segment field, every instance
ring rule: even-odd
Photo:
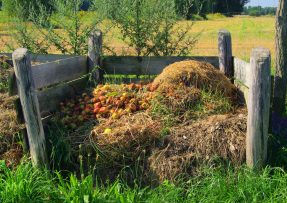
[[[217,34],[219,29],[226,29],[230,31],[232,35],[234,55],[238,57],[248,59],[252,48],[260,46],[267,48],[271,50],[272,56],[274,56],[274,17],[257,17],[238,16],[231,18],[222,18],[204,21],[196,21],[192,29],[192,33],[195,37],[199,34],[198,42],[194,48],[191,54],[194,55],[202,55],[204,56],[217,55],[218,52],[217,47]],[[123,43],[120,39],[120,35],[118,29],[111,29],[104,40],[104,42],[107,38],[112,47],[116,49],[119,55],[123,52],[128,52],[127,45]],[[0,51],[7,51],[4,45],[4,42],[7,42],[9,33],[9,23],[7,23],[8,19],[3,12],[0,12],[1,21],[0,22]],[[178,26],[183,26],[187,23],[191,23],[192,22],[180,21]]]
[[[186,124],[180,120],[191,119],[197,119],[212,115],[216,116],[236,109],[224,95],[225,90],[230,87],[223,85],[221,91],[209,91],[202,87],[195,91],[189,89],[181,88],[184,83],[179,83],[179,89],[173,89],[163,88],[163,93],[171,94],[174,98],[185,99],[184,95],[188,95],[187,103],[180,104],[176,102],[169,107],[170,102],[156,97],[151,100],[147,99],[148,95],[153,93],[152,86],[122,86],[105,85],[93,90],[91,95],[85,94],[72,100],[61,103],[61,121],[53,119],[47,133],[52,171],[40,170],[32,167],[30,161],[24,157],[21,164],[14,168],[12,164],[5,163],[0,156],[0,202],[130,202],[254,202],[283,202],[287,200],[286,192],[287,174],[283,168],[270,168],[286,166],[286,148],[282,147],[284,140],[280,143],[270,135],[270,144],[276,145],[276,150],[270,147],[270,154],[274,159],[269,161],[270,166],[260,170],[252,170],[244,166],[233,165],[233,161],[242,153],[229,155],[230,162],[221,157],[210,157],[204,154],[205,163],[198,168],[194,167],[200,159],[196,159],[190,167],[194,168],[196,175],[189,178],[178,176],[171,181],[166,181],[147,184],[148,178],[144,177],[148,175],[145,150],[153,148],[141,148],[141,140],[137,140],[129,145],[125,141],[125,135],[130,133],[132,137],[137,137],[137,133],[147,132],[143,137],[151,136],[154,125],[160,138],[172,133],[174,123]],[[217,31],[223,28],[229,30],[232,34],[234,55],[244,59],[248,60],[252,48],[262,46],[270,49],[274,57],[274,17],[267,17],[253,18],[251,17],[238,16],[231,18],[216,18],[212,20],[195,22],[192,31],[193,35],[199,35],[198,41],[191,54],[204,56],[217,55]],[[128,46],[121,41],[119,31],[114,28],[105,36],[110,45],[116,49],[118,55],[129,52]],[[238,121],[245,120],[246,114],[239,112],[233,121],[237,126],[225,127],[231,124],[217,128],[212,120],[209,128],[219,131],[240,132],[234,134],[235,140],[241,135],[245,136],[245,128],[235,128],[241,125]],[[167,151],[169,147],[163,148],[165,144],[161,139],[159,144],[160,154],[172,154],[164,160],[170,164],[187,159],[193,154],[181,153],[181,149]],[[133,122],[134,114],[123,114],[119,118],[119,112],[136,113],[133,108],[146,111],[145,102],[151,109],[152,116],[160,120],[148,120],[147,124]],[[0,11],[0,51],[8,51],[3,45],[10,39],[9,32],[9,23],[6,16]],[[91,142],[96,133],[98,138],[116,143],[120,140],[123,144],[122,148],[112,144],[106,152],[104,146],[97,145],[94,153],[89,151],[90,147],[84,148],[87,140]],[[229,146],[225,147],[222,140],[202,136],[201,142],[197,140],[199,144],[203,143],[202,151],[207,151],[206,143],[218,143],[218,152],[222,148],[224,154],[232,145],[232,140],[227,141]],[[116,164],[115,171],[119,168],[120,172],[115,175],[107,181],[101,176],[105,169],[108,160]],[[76,130],[81,122],[86,121],[86,114],[97,118],[100,123],[96,128],[92,122],[93,135],[82,134],[91,127],[89,123]],[[189,144],[190,137],[185,137],[185,128],[178,134],[172,134],[182,138],[173,143],[185,146]],[[17,138],[12,141],[5,140],[5,135],[0,135],[0,145],[5,142],[22,147],[22,141]],[[140,156],[130,160],[128,156],[122,154],[126,148],[130,148],[133,154],[139,152]],[[111,113],[106,111],[101,114],[101,109],[112,105]],[[182,26],[191,22],[181,21],[177,26]],[[210,87],[216,87],[213,83],[217,77],[213,76]],[[17,153],[12,151],[6,155],[10,158]],[[189,92],[195,103],[189,103]],[[245,146],[244,137],[240,143]],[[191,131],[198,132],[195,126]],[[16,119],[14,114],[9,120]],[[222,118],[222,123],[229,119]],[[108,156],[101,156],[105,151]],[[119,106],[116,102],[123,102]],[[116,132],[119,128],[124,130]],[[167,102],[164,106],[162,101]],[[79,116],[80,112],[85,114]],[[71,173],[66,171],[76,171]],[[110,116],[111,120],[106,119]]]

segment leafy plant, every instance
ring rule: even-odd
[[[50,14],[51,13],[51,9],[50,1],[48,0],[2,0],[3,8],[3,10],[9,14],[9,15],[14,17],[18,17],[22,20],[25,21],[29,20],[31,13],[31,12],[36,10],[37,12],[33,12],[33,14],[37,14],[40,9],[40,7],[44,6]]]
[[[187,26],[177,27],[177,18],[174,0],[159,1],[155,0],[122,0],[118,1],[114,0],[98,0],[96,4],[99,12],[111,19],[119,28],[122,34],[122,39],[131,47],[133,47],[137,55],[138,56],[159,55],[163,56],[170,55],[184,55],[188,54],[197,39],[190,34],[192,24],[187,24]]]
[[[37,17],[32,18],[34,24],[38,27],[38,31],[44,36],[52,47],[58,51],[64,54],[77,55],[83,55],[87,53],[87,45],[88,38],[90,34],[96,27],[101,21],[100,17],[95,13],[88,13],[80,10],[83,5],[83,0],[52,0],[52,5],[54,11],[51,16],[48,16],[46,8],[41,6],[40,13]],[[88,14],[91,15],[88,23],[86,22]]]
[[[34,1],[27,5],[18,7],[19,13],[20,14],[13,17],[13,26],[10,30],[14,40],[14,42],[7,45],[12,51],[17,47],[26,47],[33,53],[40,53],[45,54],[49,52],[59,52],[63,54],[76,55],[83,55],[87,53],[88,47],[88,38],[90,34],[97,26],[101,22],[101,18],[94,12],[88,12],[80,11],[84,2],[81,0],[50,0],[50,7],[48,7],[40,1]],[[29,16],[24,19],[21,17],[21,13],[26,11],[27,7],[29,7]]]

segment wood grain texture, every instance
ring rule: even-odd
[[[233,76],[233,63],[232,48],[232,44],[231,35],[229,31],[225,30],[220,30],[218,34],[218,43],[219,61],[219,68],[227,77],[232,78]]]
[[[32,62],[43,63],[52,62],[57,60],[68,59],[66,58],[76,57],[76,55],[66,55],[50,54],[30,54],[30,58]],[[4,55],[10,58],[12,57],[12,54],[10,53],[1,53],[1,55]]]
[[[252,50],[251,61],[249,97],[248,100],[248,119],[247,124],[246,153],[247,165],[253,168],[257,168],[263,167],[266,161],[267,157],[267,144],[269,123],[270,107],[271,77],[271,59],[269,50],[262,48],[257,48]]]
[[[250,63],[247,62],[241,59],[234,57],[234,79],[238,81],[239,81],[248,87],[250,86],[250,82],[249,78],[250,74]]]
[[[29,140],[30,152],[32,159],[33,164],[36,166],[47,166],[48,161],[46,151],[46,144],[43,126],[42,124],[39,105],[38,99],[36,93],[35,86],[32,74],[31,62],[29,54],[27,49],[20,48],[16,50],[12,55],[17,84],[20,99],[23,112]]]
[[[87,64],[87,58],[82,56],[78,56],[78,57],[69,58],[61,60],[43,64],[40,64],[32,67],[32,72],[33,78],[35,82],[35,86],[37,89],[45,87],[59,83],[72,80],[84,75],[88,73]]]
[[[76,79],[88,73],[87,62],[87,57],[83,56],[74,57],[61,60],[42,64],[32,66],[32,74],[34,81],[36,89],[45,87],[59,83]],[[17,87],[15,77],[12,72],[9,78],[9,93],[11,97],[17,94]]]
[[[286,103],[287,81],[287,22],[287,1],[285,0],[280,0],[278,6],[276,16],[276,30],[275,45],[276,61],[275,59],[276,67],[274,85],[274,90],[273,107],[275,112],[279,115],[284,115],[286,108]]]
[[[104,74],[110,74],[133,75],[155,75],[160,74],[165,67],[173,63],[186,60],[196,60],[210,63],[217,68],[219,67],[218,57],[213,56],[203,57],[192,56],[186,57],[178,57],[174,56],[162,57],[157,57],[153,56],[149,57],[143,57],[123,56],[110,56],[104,58],[103,63]]]
[[[8,92],[9,96],[13,96],[18,94],[17,84],[16,80],[16,76],[14,70],[11,70],[9,74],[8,81]]]
[[[234,83],[237,88],[243,93],[245,105],[246,103],[248,108],[248,101],[250,82],[250,63],[247,62],[241,59],[234,57],[233,61],[234,63]]]
[[[42,118],[49,115],[57,110],[59,110],[59,106],[60,102],[64,101],[64,100],[72,98],[86,89],[88,81],[88,76],[86,76],[79,79],[58,85],[58,86],[46,89],[42,91],[39,91],[37,94],[39,101],[40,106],[40,110]]]
[[[102,78],[101,78],[99,69],[96,67],[101,67],[102,65],[101,57],[102,55],[102,44],[103,46],[102,32],[99,30],[93,31],[90,35],[88,43],[88,64],[89,72],[92,73],[92,79],[96,82],[94,83],[98,83]]]

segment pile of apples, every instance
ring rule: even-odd
[[[88,121],[92,121],[102,119],[118,119],[124,115],[129,114],[148,109],[150,106],[150,102],[153,97],[153,93],[154,89],[151,84],[146,85],[138,84],[130,83],[132,84],[110,85],[99,85],[90,93],[84,93],[74,99],[70,100],[60,103],[60,108],[62,116],[62,121],[64,125],[70,128],[75,129],[79,126]]]

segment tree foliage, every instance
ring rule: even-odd
[[[258,6],[254,7],[248,6],[250,7],[245,7],[244,9],[244,13],[245,15],[256,16],[269,15],[273,15],[275,16],[277,7],[264,7]]]
[[[44,6],[46,9],[46,11],[50,13],[52,8],[52,7],[49,0],[2,0],[3,4],[3,10],[4,10],[11,16],[16,16],[23,19],[28,20],[29,20],[29,16],[31,15],[32,10],[40,11],[40,7]]]
[[[22,15],[13,17],[12,29],[11,29],[14,42],[7,44],[10,49],[13,50],[17,47],[26,47],[33,53],[48,53],[52,50],[54,52],[59,52],[63,54],[79,55],[83,55],[87,53],[87,43],[89,34],[96,28],[96,26],[101,20],[95,12],[89,13],[82,11],[80,11],[84,3],[82,0],[50,0],[50,4],[51,8],[47,7],[39,1],[35,2],[35,6],[30,8],[30,12],[27,18],[30,22],[22,18]],[[25,8],[20,6],[18,10],[22,13]],[[86,22],[88,14],[89,16],[89,23]]]
[[[230,15],[237,14],[243,12],[244,6],[250,1],[248,0],[175,0],[176,5],[178,14],[183,17],[187,18],[191,18],[192,15],[195,14],[199,15],[204,16],[209,13],[221,13],[226,15]]]
[[[131,47],[133,47],[138,56],[155,55],[184,55],[188,54],[196,41],[196,40],[190,33],[192,24],[190,22],[187,26],[177,27],[177,19],[176,8],[174,0],[156,1],[158,0],[97,0],[96,4],[99,12],[111,19],[116,26],[121,30],[123,40]]]

